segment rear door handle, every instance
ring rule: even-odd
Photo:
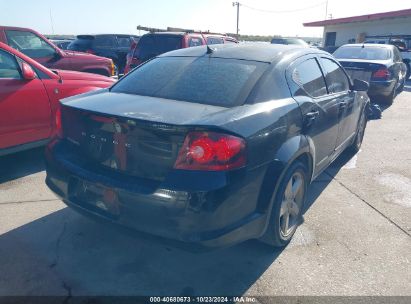
[[[317,118],[319,115],[319,111],[313,111],[311,112],[307,112],[309,113],[305,114],[306,120],[305,124],[306,126],[310,126]]]
[[[341,101],[339,104],[340,109],[345,109],[347,107],[348,103],[347,101]]]

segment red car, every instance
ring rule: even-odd
[[[47,144],[48,139],[52,136],[56,126],[56,115],[59,111],[59,100],[63,98],[97,89],[109,87],[116,80],[100,75],[72,71],[50,70],[23,54],[0,42],[0,155],[3,155]]]
[[[0,41],[23,53],[38,62],[49,68],[65,70],[70,70],[93,73],[108,76],[115,76],[116,71],[112,60],[110,59],[89,54],[74,51],[62,50],[52,43],[42,35],[33,30],[24,28],[0,26]]]
[[[131,56],[127,56],[127,62],[124,71],[124,75],[132,69],[142,63],[154,57],[164,53],[178,49],[204,45],[206,44],[205,38],[208,44],[238,43],[237,40],[231,37],[219,34],[204,34],[192,32],[173,32],[166,31],[162,32],[154,32],[143,35],[134,49]]]

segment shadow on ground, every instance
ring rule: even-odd
[[[205,252],[193,252],[170,245],[157,239],[131,233],[120,228],[95,222],[83,217],[66,207],[58,211],[21,226],[0,236],[0,273],[10,275],[0,276],[0,295],[106,295],[242,295],[262,276],[272,263],[280,263],[276,260],[283,251],[279,249],[272,249],[265,245],[253,240],[228,248]],[[1,176],[3,181],[44,169],[41,152],[36,150],[23,154],[15,155],[1,161],[6,167],[8,174]],[[331,167],[314,182],[310,190],[305,211],[309,209],[345,163],[351,158],[343,154]],[[24,212],[30,212],[30,208],[37,208],[34,203],[26,206]],[[298,246],[298,240],[293,240],[294,244]]]
[[[44,155],[44,147],[40,147],[42,148],[33,149],[13,154],[0,157],[0,183],[2,183],[19,178],[32,174],[45,170]]]

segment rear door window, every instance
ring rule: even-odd
[[[345,73],[339,65],[330,59],[326,58],[321,58],[321,63],[324,69],[326,82],[328,89],[329,93],[334,93],[345,92],[349,90],[349,82],[347,77]]]
[[[299,64],[295,68],[292,73],[292,80],[301,88],[294,94],[299,96],[302,95],[307,95],[314,97],[318,97],[323,96],[327,94],[326,84],[321,70],[315,58],[311,58]]]
[[[207,44],[211,45],[216,44],[222,44],[224,43],[224,39],[219,37],[208,37],[207,40]]]
[[[31,32],[23,31],[5,30],[7,39],[9,45],[14,48],[28,56],[35,59],[38,58],[43,58],[50,57],[54,56],[56,52],[54,48],[48,44],[45,40]]]
[[[197,37],[190,37],[189,40],[189,47],[201,46],[202,45],[202,41],[201,38]]]

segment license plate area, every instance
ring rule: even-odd
[[[103,216],[114,220],[118,218],[120,214],[120,205],[117,194],[114,190],[103,186],[103,185],[92,183],[75,178],[71,178],[69,184],[69,200],[75,204],[80,206],[93,212]]]
[[[357,69],[359,70],[353,69],[346,69],[346,70],[348,74],[351,78],[352,80],[356,79],[361,80],[368,82],[370,81],[372,73],[368,71]]]

